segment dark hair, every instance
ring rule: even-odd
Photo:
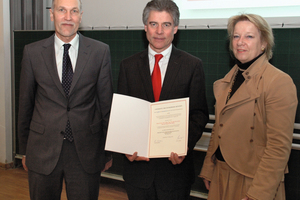
[[[179,17],[180,15],[178,7],[172,0],[153,0],[149,2],[148,2],[146,6],[143,11],[143,21],[144,25],[147,25],[147,23],[149,16],[150,11],[161,11],[159,12],[165,11],[169,13],[172,17],[174,22],[174,25],[177,26],[179,25]]]

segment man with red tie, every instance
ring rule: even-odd
[[[189,97],[190,101],[189,114],[189,125],[188,152],[186,156],[178,156],[175,151],[171,153],[169,158],[150,159],[138,156],[138,152],[133,152],[133,155],[125,155],[124,168],[124,173],[123,175],[129,200],[182,199],[188,199],[192,183],[194,182],[193,149],[195,145],[200,138],[208,120],[208,111],[205,90],[205,82],[202,61],[198,58],[176,48],[172,43],[174,36],[178,31],[179,19],[179,11],[177,5],[171,0],[151,0],[145,7],[143,13],[143,19],[144,27],[149,45],[147,49],[128,58],[124,59],[121,63],[118,84],[118,93],[135,97],[151,102]]]

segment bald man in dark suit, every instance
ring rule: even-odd
[[[20,153],[24,155],[22,161],[24,168],[28,171],[30,194],[31,199],[50,200],[60,199],[63,179],[65,180],[68,199],[98,199],[100,178],[100,173],[111,166],[112,161],[105,153],[104,148],[113,91],[112,85],[111,66],[109,46],[101,42],[85,37],[77,32],[82,17],[81,0],[55,0],[50,11],[50,16],[55,26],[55,34],[48,38],[25,46],[22,63],[20,87],[18,130]]]

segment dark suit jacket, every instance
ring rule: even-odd
[[[128,183],[137,187],[144,188],[149,188],[153,181],[156,181],[157,186],[163,189],[180,188],[191,185],[194,180],[194,170],[192,152],[195,145],[201,136],[208,119],[208,111],[206,99],[204,74],[201,60],[183,51],[177,49],[173,47],[161,91],[160,100],[167,100],[179,98],[190,97],[189,127],[188,154],[183,162],[179,165],[173,165],[167,158],[159,159],[152,159],[148,162],[129,162],[125,157],[124,166],[124,180]],[[135,97],[149,101],[154,102],[148,55],[148,49],[130,57],[122,61],[120,69],[118,84],[118,93]]]
[[[104,146],[105,142],[112,97],[112,83],[110,53],[108,45],[91,39],[79,34],[79,48],[77,62],[68,99],[66,96],[58,76],[55,56],[54,43],[54,35],[49,38],[25,46],[23,56],[20,83],[19,111],[18,122],[18,134],[19,138],[20,154],[26,154],[26,164],[29,169],[35,172],[48,175],[52,172],[59,158],[62,147],[64,137],[62,133],[65,129],[68,117],[69,118],[76,148],[79,158],[83,167],[86,172],[91,173],[99,172],[104,166]]]

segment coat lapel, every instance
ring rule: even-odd
[[[231,104],[232,106],[239,105],[243,103],[254,99],[258,97],[258,94],[256,89],[252,86],[250,85],[253,85],[252,80],[245,80],[244,82],[227,103],[230,108]]]
[[[213,88],[214,94],[216,101],[216,105],[221,106],[219,107],[224,108],[226,105],[226,101],[228,94],[228,92],[231,86],[230,84],[232,77],[233,76],[236,69],[232,69],[228,74],[226,74],[224,78],[216,81],[214,84]]]
[[[54,45],[54,35],[53,35],[47,39],[43,45],[44,49],[41,53],[48,71],[52,78],[55,84],[61,93],[65,96],[65,92],[64,92],[63,88],[59,79],[56,62],[55,52]]]
[[[181,67],[180,58],[180,51],[178,51],[173,45],[171,55],[169,61],[162,88],[160,98],[160,100],[163,100],[168,99],[168,96],[169,92],[167,91],[172,91],[172,85],[173,87],[175,80],[176,82],[176,76],[178,73]]]
[[[149,61],[148,54],[148,50],[146,50],[142,52],[140,56],[140,60],[137,67],[139,71],[141,77],[142,83],[144,86],[147,97],[147,98],[150,102],[154,102],[154,96],[153,92],[152,83],[150,72]]]
[[[245,80],[235,93],[229,100],[226,105],[226,101],[228,94],[228,92],[232,85],[232,80],[235,73],[238,69],[237,65],[233,67],[233,68],[224,78],[215,82],[214,87],[214,92],[216,100],[220,106],[221,106],[219,110],[222,112],[250,101],[259,97],[259,94],[256,86],[257,86],[259,78],[259,74],[255,73],[258,71],[255,69],[253,70],[251,66],[244,72],[243,73]]]
[[[82,34],[78,33],[79,35],[79,44],[78,55],[76,64],[75,71],[73,75],[73,78],[70,90],[70,97],[72,94],[72,92],[82,73],[88,61],[88,59],[90,55],[91,48],[90,47],[91,43],[90,45],[87,41],[86,43],[85,37]]]
[[[60,80],[59,79],[56,63],[54,44],[54,35],[47,40],[45,42],[43,46],[44,50],[41,52],[46,65],[49,72],[55,84],[58,88],[61,93],[66,97],[66,95],[64,91]],[[89,57],[91,49],[90,48],[90,44],[86,42],[85,38],[79,32],[79,46],[77,62],[70,90],[70,97],[76,84],[77,83],[82,72],[85,67]]]

